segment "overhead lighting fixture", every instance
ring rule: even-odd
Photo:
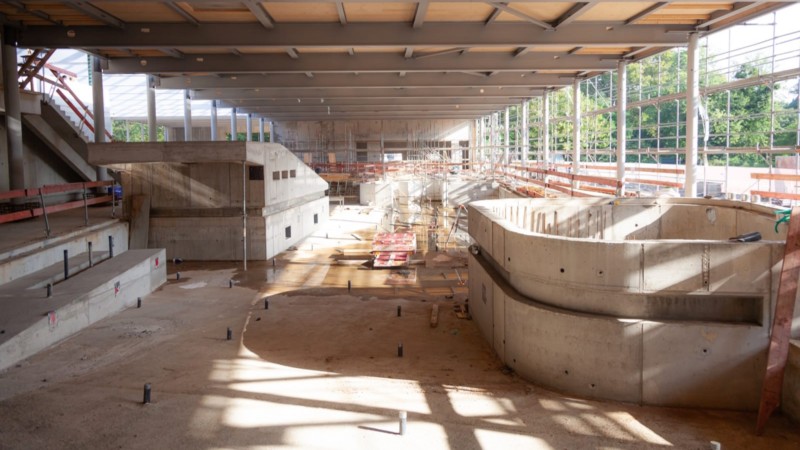
[[[66,33],[67,37],[72,38],[74,38],[76,36],[76,32],[73,30],[68,30]]]
[[[147,65],[147,61],[146,59],[142,59],[141,61],[140,59],[140,64],[141,66],[145,66]]]
[[[143,33],[150,33],[150,28],[144,27],[139,30]]]
[[[481,95],[482,94],[484,93],[484,89],[482,87],[480,90]]]
[[[320,103],[324,103],[324,98],[321,98],[320,101]]]
[[[297,98],[297,102],[300,103],[301,103],[301,99],[299,98]]]
[[[202,57],[197,57],[196,60],[198,62],[204,62],[204,58]]]

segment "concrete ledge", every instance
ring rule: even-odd
[[[70,255],[77,255],[87,251],[89,241],[93,242],[93,250],[108,252],[108,235],[114,236],[115,254],[120,254],[128,250],[128,223],[114,219],[93,225],[47,239],[41,239],[32,243],[21,245],[13,249],[0,253],[0,285],[22,277],[57,263],[63,261],[63,250],[68,250]]]
[[[137,298],[146,296],[166,281],[166,258],[164,249],[129,250],[128,251],[62,282],[57,285],[53,297],[47,299],[42,290],[21,290],[12,297],[0,299],[0,328],[6,331],[0,335],[0,370],[3,370],[69,336],[97,321],[135,304]]]

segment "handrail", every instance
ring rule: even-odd
[[[88,198],[88,190],[95,187],[114,186],[116,181],[104,181],[69,183],[57,185],[44,185],[38,188],[30,188],[0,192],[0,200],[9,200],[33,197],[38,197],[41,205],[0,215],[0,224],[43,216],[45,220],[45,231],[48,238],[51,232],[47,214],[83,207],[85,223],[88,227],[88,206],[91,205],[112,202],[112,216],[116,208],[114,191],[111,195],[104,195]],[[83,199],[49,206],[45,204],[45,196],[48,195],[80,191]]]

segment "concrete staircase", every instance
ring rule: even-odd
[[[85,181],[96,181],[96,169],[87,162],[87,143],[91,138],[89,131],[85,126],[81,126],[79,120],[75,114],[64,105],[57,102],[55,97],[49,100],[45,99],[41,101],[41,114],[23,114],[23,123],[73,170]]]
[[[137,298],[146,296],[166,281],[166,255],[164,249],[127,250],[127,224],[113,220],[51,239],[22,245],[15,249],[4,251],[0,256],[0,356],[1,371],[68,337],[95,322],[137,304]],[[64,277],[64,249],[72,256],[67,259],[69,277]],[[108,236],[115,236],[114,256],[110,257]],[[96,244],[90,259],[86,249],[88,240]],[[52,284],[52,293],[48,296],[47,284]]]

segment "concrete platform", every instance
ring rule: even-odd
[[[25,276],[49,266],[63,261],[63,251],[67,249],[70,255],[77,255],[88,251],[88,242],[92,242],[94,251],[108,252],[108,236],[113,236],[115,253],[120,254],[128,249],[128,224],[111,217],[111,207],[89,208],[89,226],[85,226],[84,210],[72,210],[50,215],[49,219],[52,232],[49,238],[45,237],[43,218],[39,218],[0,225],[0,285]]]
[[[36,273],[0,287],[0,370],[5,369],[99,320],[128,307],[135,305],[138,297],[146,296],[166,281],[166,258],[164,249],[148,249],[128,251],[56,284],[52,298],[46,298],[46,292],[40,286],[49,269]]]

